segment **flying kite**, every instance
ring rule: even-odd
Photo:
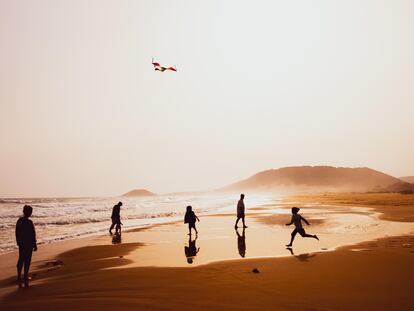
[[[156,71],[160,71],[163,72],[167,70],[173,71],[177,71],[177,69],[173,67],[164,67],[159,64],[160,63],[154,62],[154,59],[152,59],[152,65],[154,66],[154,70]]]

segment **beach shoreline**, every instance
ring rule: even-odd
[[[272,237],[288,217],[287,211],[292,204],[286,203],[284,214],[271,213],[272,207],[255,207],[247,218],[249,226],[246,230],[247,258],[236,259],[239,240],[234,233],[230,237],[224,226],[232,226],[235,217],[228,214],[218,214],[201,217],[201,232],[198,240],[201,250],[194,260],[194,266],[187,265],[183,252],[183,241],[187,239],[185,225],[175,222],[124,231],[122,243],[112,245],[108,236],[71,240],[44,246],[39,252],[43,252],[43,260],[37,260],[42,269],[35,275],[31,288],[27,291],[19,290],[13,285],[14,279],[11,275],[14,271],[1,281],[0,293],[2,305],[12,310],[24,309],[25,303],[20,302],[20,296],[30,302],[33,310],[58,308],[63,310],[97,308],[104,310],[115,308],[128,309],[133,308],[155,310],[191,309],[195,307],[205,310],[236,310],[242,296],[242,309],[267,309],[278,303],[276,310],[330,309],[347,310],[361,308],[383,310],[389,309],[392,301],[398,300],[397,305],[402,311],[410,308],[410,283],[414,274],[409,267],[414,259],[414,225],[405,219],[395,224],[407,227],[406,234],[367,240],[340,247],[325,249],[315,242],[299,238],[291,254],[285,249],[285,256],[250,256],[256,252],[264,253],[267,248],[270,254],[278,251],[275,245],[261,242],[265,236]],[[322,231],[327,221],[313,217],[326,208],[326,204],[320,205],[309,198],[295,203],[311,216],[309,231]],[[352,211],[349,206],[338,204],[331,213],[341,215],[345,209],[361,218],[359,210]],[[399,209],[377,210],[375,205],[371,207],[375,215],[381,212],[388,217],[395,217]],[[214,260],[215,252],[208,252],[212,245],[220,249],[219,260]],[[3,272],[6,263],[14,264],[10,253],[7,261],[0,255]],[[180,305],[186,299],[185,293],[195,296],[188,305]],[[295,301],[295,291],[302,297],[305,308]],[[284,228],[283,239],[287,242],[291,228]],[[212,233],[206,233],[207,227],[219,229]],[[155,260],[157,264],[141,265]],[[395,223],[383,219],[383,224]],[[406,206],[412,213],[414,206]],[[252,269],[258,269],[258,274],[253,273]]]

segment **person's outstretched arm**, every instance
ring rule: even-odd
[[[195,215],[195,216],[198,222],[199,221],[200,222],[199,218]]]
[[[301,220],[303,220],[307,225],[311,225],[310,224],[305,218],[301,216]]]
[[[290,222],[291,223],[286,224],[286,226],[290,226],[294,221],[293,215]]]

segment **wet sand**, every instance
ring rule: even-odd
[[[297,237],[293,249],[289,250],[284,247],[292,229],[282,225],[289,220],[288,210],[267,208],[253,211],[243,238],[241,228],[238,237],[233,227],[234,217],[224,215],[202,217],[198,226],[200,234],[196,242],[196,248],[200,248],[191,265],[186,261],[185,248],[188,244],[187,228],[180,223],[162,225],[123,233],[121,244],[112,244],[112,238],[107,236],[71,241],[44,246],[35,260],[35,274],[31,288],[18,290],[13,283],[15,278],[7,277],[0,282],[2,289],[1,305],[6,310],[23,310],[29,306],[33,310],[87,310],[131,309],[138,310],[187,310],[191,309],[212,310],[355,310],[359,309],[370,310],[411,310],[413,306],[411,296],[414,273],[412,266],[414,262],[414,224],[407,222],[392,222],[379,220],[375,215],[367,214],[364,208],[333,207],[329,210],[312,204],[301,211],[312,224],[307,231],[321,235],[321,241]],[[2,273],[6,268],[5,261],[1,260]],[[373,241],[374,236],[390,236]],[[49,252],[48,258],[40,253]],[[393,214],[393,210],[389,209],[386,213]],[[346,222],[356,226],[347,227]],[[256,268],[260,273],[252,272]]]
[[[298,206],[316,206],[320,207],[329,206],[339,206],[350,207],[361,206],[371,208],[380,213],[379,217],[384,220],[404,222],[414,222],[414,194],[384,193],[326,193],[322,194],[315,194],[299,195],[287,197],[283,200],[284,204],[289,205],[293,202],[296,202]]]

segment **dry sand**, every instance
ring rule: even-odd
[[[412,310],[414,306],[412,295],[412,281],[414,277],[414,235],[394,236],[343,247],[329,252],[321,252],[324,241],[318,243],[311,239],[298,239],[298,246],[293,249],[294,256],[275,258],[260,258],[218,261],[202,264],[214,260],[214,253],[208,251],[213,244],[220,249],[227,247],[218,257],[225,259],[238,258],[237,237],[233,231],[230,237],[220,224],[234,221],[229,216],[203,217],[200,226],[201,232],[216,229],[214,234],[199,237],[201,250],[195,259],[196,266],[179,267],[174,264],[176,259],[186,264],[183,248],[185,229],[182,225],[172,224],[154,227],[148,230],[123,234],[122,244],[112,245],[106,236],[82,241],[77,248],[71,245],[53,261],[42,261],[30,289],[19,289],[10,286],[14,279],[6,278],[0,284],[4,290],[1,305],[1,310],[108,310],[112,309],[133,310],[372,310]],[[258,220],[250,220],[251,225],[246,232],[247,253],[253,256],[264,248],[271,248],[274,243],[266,243],[260,235],[273,239],[272,230],[278,230],[285,217],[269,213],[270,220],[264,220],[266,216],[256,216]],[[320,231],[327,225],[323,219],[314,218],[310,212],[310,221],[315,225],[308,230]],[[399,220],[399,209],[394,210],[390,208],[383,210],[381,206],[382,217]],[[138,263],[155,261],[157,256],[162,257],[155,267],[140,267]],[[405,204],[404,211],[408,215],[414,211],[414,205]],[[404,226],[414,231],[413,223],[399,223]],[[176,267],[162,267],[162,262],[170,262]],[[315,247],[314,252],[302,252],[308,247]],[[302,200],[303,205],[308,205],[311,200]],[[160,243],[152,243],[152,239],[164,241]],[[211,254],[203,259],[203,252]],[[253,269],[258,269],[259,273],[252,273]],[[219,229],[207,228],[213,225]],[[282,236],[283,242],[289,236]],[[2,260],[1,269],[5,268]],[[50,245],[51,249],[58,247]]]

